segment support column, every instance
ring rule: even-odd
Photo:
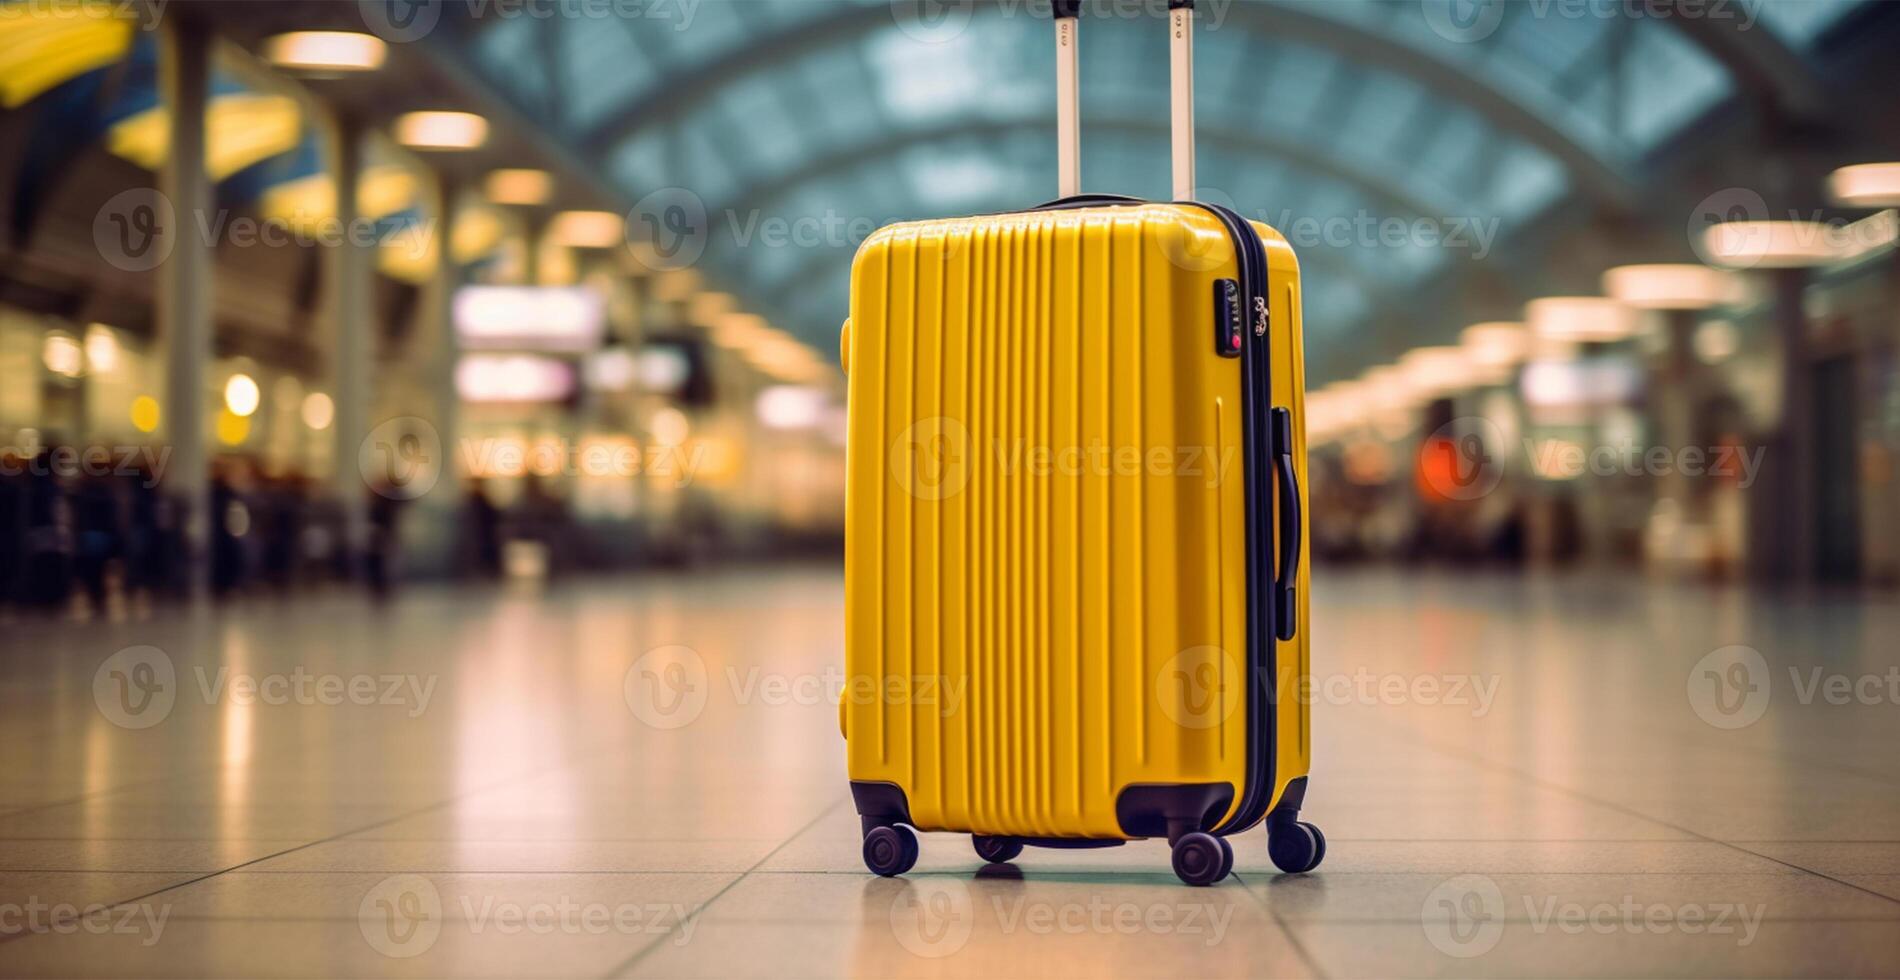
[[[336,219],[345,234],[326,247],[324,283],[331,344],[329,368],[335,408],[333,431],[335,441],[333,485],[341,523],[343,553],[352,576],[360,573],[368,543],[367,502],[369,491],[359,457],[368,433],[375,317],[371,302],[373,251],[348,232],[360,221],[357,196],[362,165],[363,131],[353,119],[332,118],[326,142],[326,169],[336,191]]]
[[[416,501],[414,519],[406,521],[403,534],[406,565],[416,574],[451,578],[469,567],[459,532],[463,492],[459,471],[462,459],[459,429],[459,398],[453,377],[460,353],[453,321],[453,300],[462,280],[453,250],[457,187],[453,177],[439,172],[434,175],[425,207],[434,220],[435,260],[422,298],[421,317],[410,353],[424,392],[423,413],[439,438],[433,483]]]
[[[159,172],[159,190],[170,203],[175,214],[170,253],[160,268],[156,286],[156,325],[166,375],[165,427],[171,453],[162,477],[163,491],[175,513],[180,534],[176,586],[190,597],[202,596],[209,581],[210,548],[209,477],[206,438],[206,369],[212,353],[212,256],[209,242],[196,232],[198,217],[209,213],[211,188],[206,172],[206,112],[209,89],[210,31],[187,16],[164,18],[160,36],[159,80],[161,104],[167,109],[169,148]]]
[[[428,320],[422,332],[428,346],[425,362],[435,424],[444,452],[436,495],[453,502],[459,493],[459,399],[454,376],[460,353],[453,318],[453,299],[461,284],[461,271],[453,252],[455,205],[459,189],[451,175],[437,173],[430,211],[437,217],[435,262],[425,299]]]
[[[1780,359],[1780,420],[1766,442],[1761,478],[1747,499],[1750,533],[1748,564],[1752,578],[1780,584],[1806,584],[1813,580],[1816,544],[1815,452],[1813,442],[1813,396],[1803,296],[1809,278],[1805,269],[1786,269],[1769,272],[1772,301],[1772,321]]]
[[[1700,372],[1692,344],[1701,314],[1695,310],[1668,310],[1663,312],[1667,347],[1652,368],[1650,414],[1654,428],[1650,444],[1664,446],[1677,455],[1699,444],[1694,418],[1701,401]],[[1671,572],[1689,571],[1681,564],[1684,543],[1691,533],[1709,534],[1708,519],[1701,505],[1702,497],[1692,479],[1677,464],[1655,474],[1655,503],[1668,502],[1675,522],[1672,534],[1661,544],[1670,550],[1659,556]],[[1701,574],[1707,566],[1698,566],[1693,571]],[[1652,529],[1655,512],[1652,507]]]

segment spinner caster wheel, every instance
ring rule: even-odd
[[[1313,871],[1324,858],[1326,846],[1324,835],[1311,823],[1290,821],[1270,831],[1268,846],[1269,855],[1274,864],[1284,872],[1296,874]]]
[[[905,826],[882,826],[874,829],[864,837],[862,853],[867,868],[875,874],[885,877],[893,877],[909,871],[915,864],[919,854],[919,846],[915,833]]]
[[[1173,845],[1172,867],[1178,877],[1186,884],[1196,886],[1211,885],[1221,880],[1231,868],[1230,850],[1224,850],[1220,839],[1203,832],[1196,831],[1183,835]]]
[[[1216,837],[1222,853],[1219,875],[1216,880],[1224,880],[1232,871],[1235,859],[1235,853],[1231,842],[1225,837]]]
[[[1007,863],[1021,854],[1024,849],[1022,841],[1009,837],[978,835],[973,835],[972,841],[976,854],[987,863],[994,864]]]

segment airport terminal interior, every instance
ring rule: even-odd
[[[1087,0],[1064,29],[1046,0],[7,0],[0,4],[0,977],[1900,976],[1900,42],[1900,4],[1881,0],[1199,0],[1190,19],[1197,199],[1275,229],[1299,267],[1286,307],[1304,335],[1297,436],[1310,581],[1286,703],[1311,723],[1302,817],[1325,829],[1317,867],[1289,873],[1261,827],[1231,836],[1232,875],[1192,888],[1160,834],[1115,848],[1032,846],[1007,863],[980,858],[967,833],[924,831],[907,874],[872,874],[846,723],[861,678],[847,668],[847,596],[886,594],[847,554],[892,513],[937,513],[946,451],[980,481],[1039,459],[918,436],[919,471],[885,471],[890,379],[851,361],[855,262],[891,223],[1024,211],[1058,197],[1060,36],[1077,50],[1082,190],[1170,200],[1170,2]],[[1142,441],[1132,464],[1218,484],[1233,461]],[[1168,574],[1138,560],[1100,572],[1135,606]],[[1077,466],[1121,466],[1115,445],[1077,448]],[[1177,328],[1211,361],[1202,323]]]

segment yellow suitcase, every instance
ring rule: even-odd
[[[1311,871],[1324,855],[1324,836],[1298,818],[1308,771],[1306,556],[1302,527],[1305,455],[1299,263],[1279,233],[1218,206],[1192,203],[1191,5],[1173,2],[1176,204],[1075,195],[1074,4],[1057,4],[1062,199],[1028,212],[892,225],[869,237],[856,256],[841,352],[848,378],[845,688],[839,709],[868,868],[881,875],[903,874],[917,860],[915,829],[970,832],[984,861],[1008,861],[1027,845],[1085,848],[1165,835],[1182,881],[1211,885],[1232,870],[1230,834],[1267,822],[1271,858],[1286,872]]]

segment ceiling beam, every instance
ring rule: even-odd
[[[1361,69],[1390,71],[1408,78],[1427,91],[1467,106],[1493,126],[1536,146],[1562,163],[1586,192],[1606,205],[1627,209],[1636,199],[1635,181],[1619,162],[1608,160],[1487,80],[1411,44],[1293,5],[1237,2],[1227,12],[1228,26],[1238,26],[1265,40],[1298,43],[1329,50]],[[726,51],[693,68],[670,74],[665,81],[607,118],[582,139],[585,151],[601,159],[630,136],[695,110],[738,79],[785,66],[822,49],[853,44],[894,25],[894,8],[887,4],[851,7],[810,19],[787,30]]]
[[[709,212],[717,214],[736,207],[759,208],[805,185],[881,161],[913,149],[964,140],[1000,142],[1006,140],[1045,138],[1054,131],[1054,116],[1011,119],[951,119],[925,127],[897,129],[861,144],[831,148],[794,168],[739,187]],[[1447,216],[1467,206],[1468,202],[1434,201],[1380,172],[1317,150],[1298,140],[1273,135],[1204,128],[1199,139],[1205,149],[1284,162],[1316,177],[1349,185],[1367,196],[1372,204],[1392,216]],[[1168,129],[1158,122],[1134,119],[1090,119],[1086,123],[1091,134],[1104,134],[1165,145]],[[1037,202],[1016,201],[1012,207],[1024,207]]]
[[[1833,115],[1826,85],[1810,63],[1774,32],[1738,10],[1730,17],[1716,17],[1711,10],[1681,12],[1663,21],[1718,62],[1735,80],[1738,88],[1787,115],[1805,121],[1825,121]]]

